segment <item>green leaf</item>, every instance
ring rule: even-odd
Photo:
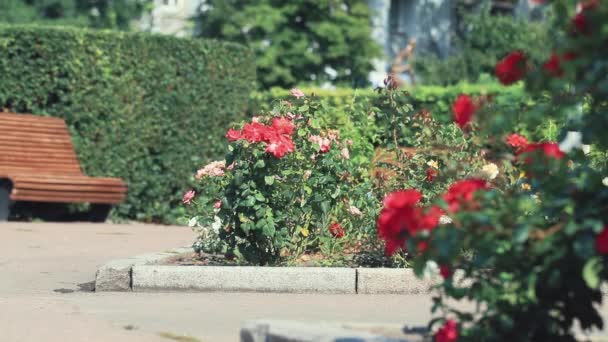
[[[263,159],[260,159],[255,163],[254,168],[263,168],[265,167],[265,163]]]
[[[595,257],[588,260],[585,264],[582,271],[582,276],[584,280],[589,288],[595,289],[599,288],[600,280],[600,272],[602,271],[602,267],[601,258]]]
[[[273,176],[266,176],[264,177],[265,183],[265,184],[270,185],[272,185],[274,183],[275,177]]]
[[[258,192],[258,193],[255,194],[255,199],[260,202],[264,202],[266,199],[262,194]]]
[[[518,226],[514,231],[514,233],[513,238],[516,243],[522,243],[526,241],[528,239],[530,226],[524,225],[522,226]]]

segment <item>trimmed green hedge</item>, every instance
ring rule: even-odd
[[[529,98],[525,93],[521,85],[506,87],[498,83],[475,84],[462,83],[452,86],[421,86],[413,88],[402,88],[411,94],[414,107],[427,109],[438,119],[445,122],[451,121],[451,104],[459,94],[468,94],[474,96],[486,95],[491,96],[494,103],[500,106],[521,106],[529,102]],[[360,89],[342,88],[332,89],[310,88],[300,88],[307,95],[314,95],[322,98],[338,108],[357,102],[368,103],[374,106],[377,93],[371,88]],[[289,89],[273,88],[267,91],[252,92],[249,112],[254,113],[258,111],[271,109],[273,101],[290,98]]]
[[[229,124],[244,118],[249,94],[255,87],[255,65],[251,50],[237,44],[206,40],[180,39],[166,36],[57,28],[0,26],[0,107],[14,111],[61,117],[67,121],[84,173],[94,176],[114,176],[124,178],[129,184],[128,200],[114,209],[114,216],[147,221],[174,222],[181,214],[179,202],[195,170],[210,159],[223,156],[225,149],[223,136]]]

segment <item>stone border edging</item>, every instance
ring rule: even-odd
[[[244,266],[179,266],[157,265],[163,261],[193,251],[191,247],[181,247],[158,253],[153,253],[111,261],[98,269],[95,281],[95,291],[138,291],[142,292],[161,291],[196,291],[255,292],[314,293],[357,294],[417,294],[428,293],[431,287],[441,282],[440,276],[430,279],[418,279],[412,269],[382,268],[341,268],[319,267],[266,267]],[[454,276],[457,286],[467,286],[467,280],[461,281],[462,277],[457,270]],[[604,296],[608,296],[608,284],[602,284],[601,291]]]
[[[168,258],[193,251],[191,247],[181,247],[158,253],[150,253],[129,258],[113,260],[99,268],[96,274],[95,285],[95,291],[128,291],[132,290],[132,280],[131,275],[133,266],[138,265],[145,265],[157,263]]]
[[[193,251],[191,247],[182,247],[159,253],[147,254],[130,258],[115,260],[100,267],[96,274],[95,291],[138,291],[142,292],[159,291],[214,291],[239,292],[325,293],[344,294],[412,294],[427,293],[432,285],[437,284],[438,280],[419,280],[410,269],[374,268],[289,267],[221,266],[178,266],[156,265],[164,260]]]

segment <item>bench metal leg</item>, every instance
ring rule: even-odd
[[[11,183],[7,180],[0,180],[0,222],[9,220],[8,219],[10,211],[10,207],[11,201],[10,202]]]
[[[105,222],[111,209],[111,205],[107,204],[91,204],[91,206],[89,216],[89,220],[92,222],[102,223]]]

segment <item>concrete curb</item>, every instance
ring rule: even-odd
[[[356,270],[347,268],[295,267],[257,267],[245,266],[241,267],[229,266],[181,266],[161,266],[155,265],[143,266],[135,265],[132,269],[132,291],[156,291],[160,290],[171,291],[184,291],[261,292],[308,293],[326,293],[355,294],[356,284]]]
[[[147,254],[130,258],[111,261],[98,269],[96,276],[95,291],[131,291],[148,292],[152,291],[259,292],[356,294],[425,294],[435,285],[440,284],[442,280],[439,276],[428,279],[418,279],[412,269],[372,268],[280,267],[224,266],[178,266],[162,265],[163,261],[181,254],[192,253],[192,247],[182,247],[159,253]],[[455,280],[461,278],[456,271]]]
[[[132,277],[131,279],[132,267],[135,265],[146,265],[153,264],[177,255],[193,252],[192,247],[181,247],[158,253],[154,253],[146,254],[130,258],[114,260],[106,264],[99,268],[96,274],[95,285],[95,291],[103,292],[104,291],[130,291],[132,288]]]
[[[428,293],[432,286],[440,284],[441,280],[439,278],[431,279],[420,279],[415,276],[413,269],[373,268],[357,268],[358,275],[357,282],[357,293],[362,294],[411,294]]]

